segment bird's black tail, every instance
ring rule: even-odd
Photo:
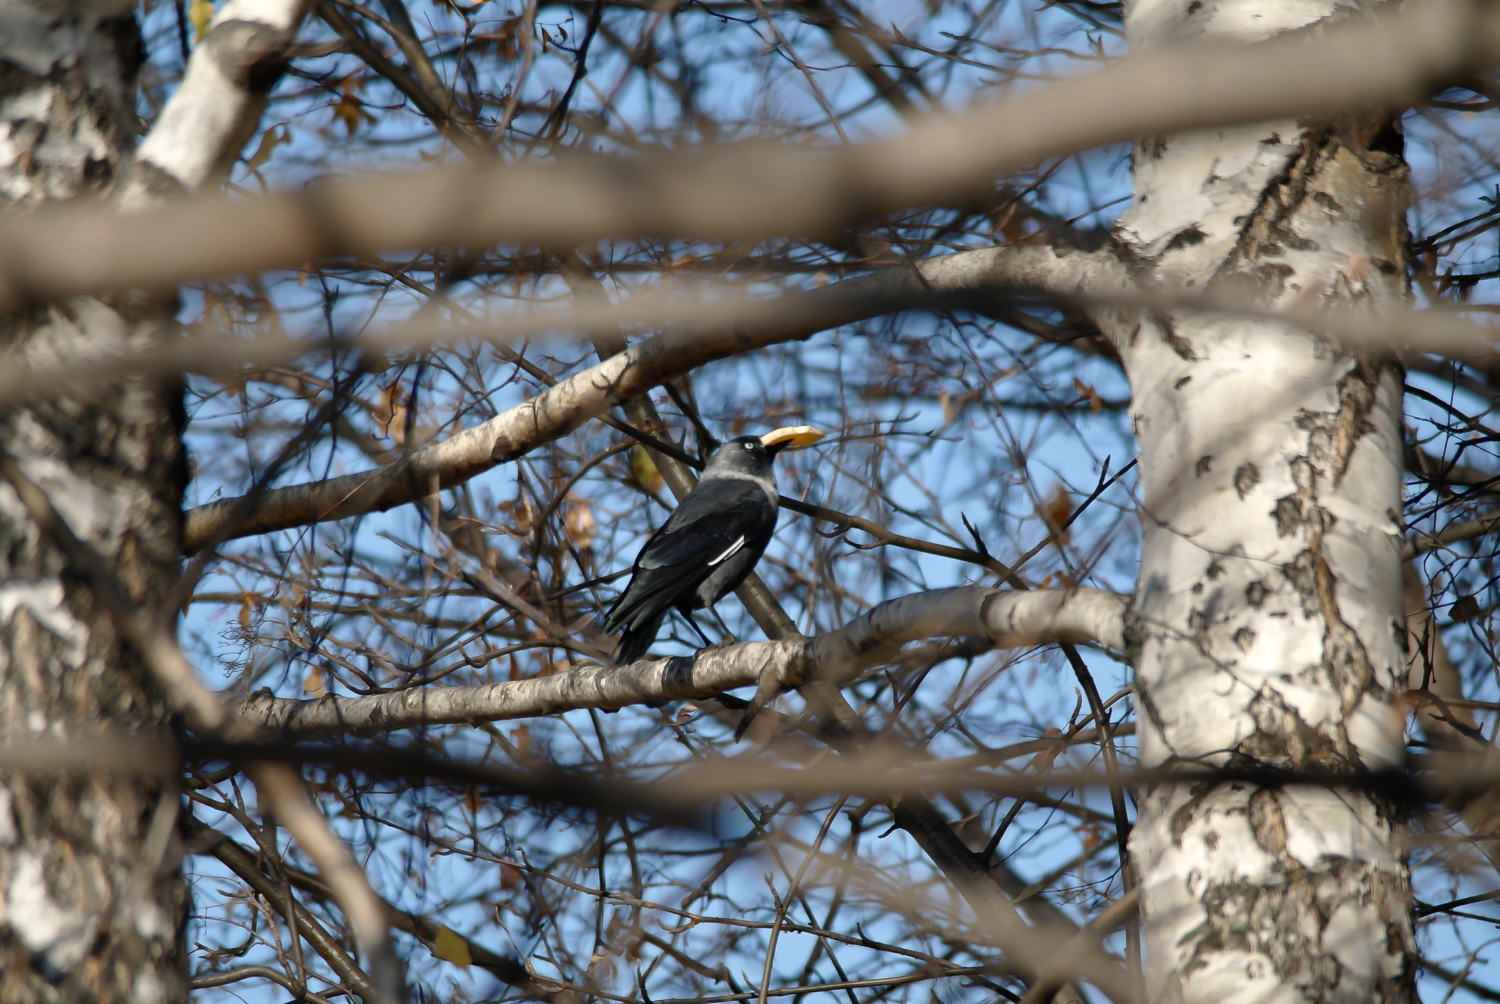
[[[621,635],[620,646],[616,659],[616,664],[622,666],[635,662],[642,658],[655,640],[664,616],[659,615],[646,623],[627,627]]]

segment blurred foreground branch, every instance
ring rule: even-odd
[[[1078,150],[1191,128],[1386,105],[1399,107],[1500,57],[1500,14],[1488,5],[1456,0],[1422,5],[1377,20],[1355,19],[1316,32],[1249,46],[1184,46],[1158,50],[1102,72],[961,116],[929,118],[900,139],[813,153],[777,145],[757,144],[625,157],[572,155],[549,162],[470,164],[414,175],[333,180],[307,191],[238,200],[196,200],[127,217],[75,205],[12,218],[0,226],[0,311],[89,292],[136,287],[164,290],[193,279],[296,266],[317,258],[437,244],[484,246],[505,241],[556,248],[612,237],[689,237],[736,240],[782,234],[831,236],[849,225],[911,205],[963,201],[991,186],[994,174]]]

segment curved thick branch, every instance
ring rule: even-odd
[[[1166,46],[1104,71],[960,116],[931,116],[898,139],[816,152],[759,143],[621,157],[580,154],[547,162],[471,164],[412,175],[333,180],[315,190],[239,200],[198,201],[125,218],[74,207],[14,217],[0,227],[0,311],[81,293],[132,287],[171,288],[184,281],[262,269],[294,267],[318,257],[440,244],[483,246],[505,241],[546,247],[573,246],[607,237],[686,237],[735,240],[772,235],[830,236],[880,213],[973,197],[989,191],[996,174],[1090,147],[1185,129],[1379,105],[1397,106],[1500,57],[1499,15],[1484,4],[1455,2],[1421,4],[1382,21],[1352,20],[1312,38],[1281,39],[1252,46]]]
[[[416,451],[397,464],[367,472],[264,492],[230,536],[245,536],[392,508],[456,484],[557,439],[620,401],[629,399],[705,363],[777,343],[805,339],[822,330],[884,314],[926,305],[984,305],[1007,291],[1072,297],[1096,286],[1114,286],[1124,268],[1110,255],[1036,246],[985,249],[929,259],[911,267],[881,271],[785,298],[790,309],[773,312],[774,319],[753,327],[730,325],[707,329],[670,331],[637,345],[559,383],[529,401],[439,443]],[[217,533],[239,501],[228,497],[185,513],[185,549],[191,554]]]
[[[135,211],[162,204],[169,197],[197,191],[227,171],[256,129],[269,92],[281,75],[287,53],[307,7],[306,0],[229,0],[221,9],[188,60],[183,79],[138,150],[120,201],[122,208]]]
[[[1062,642],[1096,643],[1113,650],[1123,650],[1126,597],[1101,590],[1010,592],[978,587],[960,587],[914,594],[883,603],[841,628],[816,637],[741,644],[704,650],[688,658],[647,659],[622,667],[588,666],[545,677],[480,686],[416,688],[374,697],[295,700],[258,693],[234,706],[234,717],[293,740],[339,733],[365,735],[434,724],[469,724],[543,716],[586,708],[611,710],[635,704],[658,705],[668,701],[706,699],[730,689],[756,685],[765,670],[777,675],[784,687],[795,687],[814,679],[845,680],[864,669],[891,660],[903,644],[925,638],[982,636],[999,648]]]

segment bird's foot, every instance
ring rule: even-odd
[[[704,652],[715,651],[740,644],[737,638],[731,634],[726,634],[723,639],[718,642],[711,645],[707,646],[700,650]]]

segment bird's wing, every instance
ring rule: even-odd
[[[692,596],[702,582],[732,556],[748,548],[758,552],[767,544],[777,520],[777,510],[757,484],[741,479],[716,479],[701,483],[645,545],[635,563],[632,580],[606,618],[605,631],[614,631],[623,626],[645,623]]]
[[[725,478],[701,483],[644,547],[636,562],[637,570],[685,566],[707,574],[722,561],[745,546],[759,543],[774,530],[777,512],[760,487],[749,480]]]

